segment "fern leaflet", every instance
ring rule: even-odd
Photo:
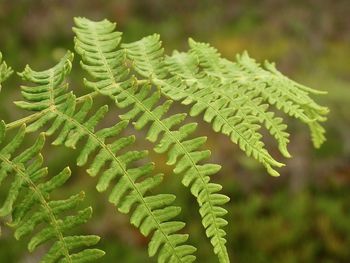
[[[191,49],[189,53],[174,52],[172,56],[164,59],[163,51],[158,35],[152,35],[144,38],[140,41],[131,45],[124,45],[127,56],[131,61],[132,67],[141,75],[151,80],[151,82],[158,86],[163,93],[175,100],[181,100],[183,104],[193,104],[190,114],[195,117],[204,111],[204,120],[212,124],[215,131],[228,135],[248,156],[252,156],[266,167],[268,172],[272,175],[280,175],[274,168],[284,166],[272,157],[265,148],[260,130],[262,122],[273,137],[277,140],[281,153],[286,157],[290,157],[287,148],[289,134],[285,131],[286,127],[281,117],[276,117],[272,111],[268,111],[269,105],[275,105],[291,116],[295,116],[308,124],[311,129],[314,143],[317,148],[324,140],[324,130],[317,121],[324,121],[325,119],[323,115],[327,113],[327,109],[318,105],[307,95],[307,91],[317,92],[290,81],[276,70],[272,71],[272,65],[268,64],[271,72],[261,69],[265,76],[259,83],[260,69],[257,65],[253,70],[241,73],[241,71],[235,72],[235,68],[240,68],[233,63],[221,58],[217,51],[206,44],[198,43],[190,40]],[[304,110],[299,104],[306,105],[310,104],[310,108]],[[285,99],[284,94],[293,94]],[[310,112],[311,118],[307,117],[306,112]],[[294,86],[303,87],[299,89],[293,88]],[[268,91],[265,86],[271,87]],[[167,68],[168,73],[163,71]]]
[[[327,108],[318,105],[314,100],[310,98],[309,93],[314,94],[325,94],[323,92],[312,89],[299,84],[289,79],[283,75],[276,69],[274,64],[266,61],[262,67],[245,52],[241,55],[237,55],[236,63],[234,63],[222,58],[216,49],[205,43],[200,43],[190,39],[189,44],[191,48],[189,51],[197,56],[200,66],[203,67],[205,74],[210,75],[214,73],[215,77],[223,83],[229,84],[225,88],[225,92],[231,92],[236,89],[243,89],[245,93],[254,90],[255,92],[251,98],[258,97],[262,98],[271,105],[275,105],[278,109],[291,116],[295,117],[308,125],[310,129],[314,146],[318,148],[325,141],[324,128],[319,124],[327,119],[325,116],[328,112]]]
[[[93,154],[97,153],[95,157],[87,171],[92,176],[101,175],[97,185],[97,190],[101,192],[107,190],[113,180],[119,177],[109,196],[109,201],[117,206],[119,211],[123,213],[131,213],[131,223],[140,229],[141,233],[147,237],[153,233],[149,247],[149,253],[152,257],[159,251],[158,262],[191,262],[195,260],[194,252],[195,248],[189,245],[183,244],[188,240],[188,235],[175,233],[184,228],[184,223],[172,220],[180,213],[180,208],[172,205],[175,199],[174,195],[167,194],[147,195],[148,192],[162,181],[163,174],[151,175],[155,164],[149,163],[139,167],[135,167],[135,162],[140,161],[147,155],[147,151],[128,151],[122,154],[118,153],[135,142],[135,136],[116,138],[127,125],[127,121],[120,122],[112,127],[102,129],[95,132],[95,128],[108,110],[107,106],[102,107],[88,119],[87,117],[93,105],[92,97],[88,96],[81,100],[82,106],[78,109],[76,97],[71,93],[63,92],[67,86],[63,84],[64,77],[70,71],[64,66],[71,64],[72,55],[69,51],[66,56],[52,70],[37,72],[27,67],[21,75],[25,80],[34,82],[35,86],[29,87],[25,86],[21,89],[28,102],[17,102],[18,106],[28,109],[46,111],[40,105],[49,106],[47,113],[26,128],[29,133],[37,130],[48,122],[53,122],[46,132],[48,136],[58,132],[53,144],[58,145],[63,144],[68,147],[75,148],[76,144],[84,138],[88,138],[81,150],[76,163],[80,166],[85,165]],[[106,143],[106,140],[114,139],[113,143]],[[108,165],[107,169],[103,170],[104,165]]]
[[[206,137],[188,138],[196,129],[197,123],[186,124],[178,129],[173,129],[185,120],[186,114],[177,114],[164,118],[173,101],[169,100],[162,104],[158,105],[160,98],[160,92],[152,90],[152,86],[148,83],[138,85],[141,81],[132,78],[126,79],[127,68],[121,66],[125,62],[124,51],[116,49],[121,39],[121,34],[114,31],[115,26],[108,21],[94,22],[84,19],[76,19],[77,28],[73,28],[77,35],[76,44],[76,51],[82,55],[83,60],[80,64],[98,81],[94,82],[85,81],[85,85],[113,98],[119,108],[131,108],[128,112],[120,116],[124,120],[135,120],[134,125],[136,129],[143,129],[151,122],[146,138],[155,144],[161,136],[154,150],[159,153],[168,152],[168,165],[175,165],[174,174],[183,173],[183,184],[191,189],[191,193],[196,197],[200,207],[200,212],[207,235],[210,239],[221,262],[229,262],[226,246],[225,233],[222,227],[228,223],[221,217],[228,212],[220,206],[228,202],[228,197],[218,193],[222,188],[219,184],[210,183],[210,176],[218,172],[221,166],[210,164],[197,164],[210,156],[210,151],[202,151],[198,149],[206,142]],[[144,69],[152,73],[163,77],[164,71],[150,66]],[[145,46],[143,52],[147,54],[149,47]],[[128,50],[131,48],[129,44]]]
[[[8,191],[7,197],[0,209],[0,217],[12,215],[12,221],[8,224],[15,229],[15,238],[19,239],[31,233],[39,227],[39,231],[29,240],[28,247],[29,251],[33,251],[40,245],[52,240],[56,240],[48,251],[41,260],[41,262],[86,262],[93,261],[104,255],[103,251],[96,249],[84,249],[79,252],[71,253],[80,248],[95,245],[99,240],[99,236],[66,236],[66,232],[72,229],[76,226],[84,223],[91,217],[92,211],[91,207],[81,210],[75,215],[64,216],[61,220],[61,214],[73,209],[84,199],[84,193],[72,196],[65,200],[49,200],[49,195],[52,191],[61,186],[69,179],[71,173],[69,168],[65,168],[62,172],[43,183],[43,177],[47,176],[47,168],[42,168],[43,159],[40,153],[45,141],[44,134],[41,134],[33,146],[23,151],[13,158],[14,153],[20,146],[24,138],[25,132],[25,126],[22,126],[10,143],[0,149],[0,185],[9,176],[13,177],[11,185]],[[0,121],[0,144],[5,138],[5,123]]]
[[[231,137],[232,141],[239,144],[240,148],[247,153],[248,156],[252,156],[263,164],[272,175],[278,173],[272,167],[280,167],[283,165],[272,158],[264,147],[264,143],[261,140],[262,136],[258,131],[259,125],[250,123],[257,120],[256,116],[237,116],[233,116],[231,108],[226,108],[227,100],[221,99],[213,94],[208,89],[200,90],[196,84],[190,85],[188,90],[181,79],[177,77],[170,77],[168,72],[166,79],[154,69],[151,74],[144,68],[166,68],[161,43],[159,39],[159,35],[152,35],[130,45],[124,45],[128,57],[132,62],[133,68],[144,77],[149,78],[156,86],[160,87],[161,91],[174,100],[185,99],[182,103],[187,104],[195,103],[190,112],[190,116],[195,116],[205,111],[204,120],[212,124],[215,131],[219,131]],[[146,47],[152,47],[147,50],[147,55],[141,56]],[[215,85],[212,81],[208,81],[204,86]]]

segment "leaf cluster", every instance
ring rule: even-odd
[[[155,34],[131,43],[123,43],[121,32],[116,31],[116,24],[106,20],[96,22],[83,18],[75,18],[75,52],[81,56],[80,66],[90,75],[84,81],[84,86],[91,91],[78,98],[69,88],[67,79],[72,69],[73,53],[69,50],[56,65],[47,70],[37,71],[28,66],[19,74],[26,84],[21,86],[23,100],[14,102],[20,108],[34,113],[23,119],[0,125],[0,143],[8,131],[19,127],[17,134],[9,144],[0,147],[0,184],[6,179],[12,182],[0,212],[0,217],[11,215],[10,226],[15,228],[15,238],[33,234],[27,248],[31,251],[48,240],[55,240],[41,262],[78,262],[93,261],[105,253],[98,249],[84,247],[96,245],[100,237],[92,235],[85,236],[67,235],[67,231],[87,221],[91,217],[92,208],[79,210],[77,206],[83,198],[83,192],[63,200],[50,200],[50,192],[63,185],[70,176],[70,169],[66,168],[59,174],[45,181],[48,169],[42,168],[43,158],[40,153],[46,137],[51,137],[54,145],[62,145],[80,152],[75,164],[86,168],[86,173],[93,177],[98,177],[95,188],[100,192],[108,192],[108,200],[122,213],[129,214],[131,224],[138,228],[142,235],[149,237],[148,253],[151,257],[157,255],[158,262],[194,262],[197,248],[189,244],[189,235],[184,233],[186,224],[176,219],[182,209],[174,204],[176,196],[168,193],[154,194],[153,189],[162,183],[164,175],[153,172],[155,164],[149,161],[148,152],[144,150],[134,150],[135,135],[124,135],[124,131],[130,122],[135,129],[144,131],[155,152],[167,156],[167,164],[173,167],[173,173],[181,177],[182,183],[196,199],[204,230],[213,247],[213,251],[222,263],[230,262],[224,227],[228,224],[225,206],[230,199],[222,193],[222,185],[212,182],[212,177],[220,171],[220,165],[208,162],[211,154],[205,147],[206,137],[196,137],[197,123],[190,120],[191,116],[201,115],[204,121],[210,123],[214,131],[224,134],[244,152],[262,164],[272,176],[279,175],[277,168],[284,165],[270,154],[264,145],[262,127],[266,129],[275,140],[282,155],[287,158],[291,157],[288,151],[289,134],[283,119],[275,112],[280,111],[305,123],[309,126],[313,143],[317,148],[325,141],[324,129],[320,124],[326,120],[327,108],[318,105],[310,96],[323,93],[299,84],[282,75],[272,63],[259,64],[245,53],[238,55],[234,63],[222,57],[216,49],[207,44],[189,40],[189,52],[174,51],[170,57],[165,55],[159,35]],[[109,110],[109,105],[97,106],[93,100],[97,95],[111,100],[120,111],[119,120],[109,127],[100,128],[102,120]],[[26,133],[41,133],[32,147],[18,152]],[[13,72],[0,58],[0,84]],[[177,101],[191,106],[190,112],[174,113],[173,104]],[[66,217],[68,210],[76,213]]]

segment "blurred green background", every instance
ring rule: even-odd
[[[224,193],[231,197],[228,207],[228,245],[233,262],[350,262],[350,53],[350,0],[249,0],[245,1],[153,0],[76,1],[62,0],[0,0],[0,48],[5,60],[17,71],[21,71],[27,63],[39,70],[54,64],[67,49],[73,50],[73,34],[71,30],[74,16],[85,16],[92,19],[107,19],[118,22],[119,30],[124,32],[124,41],[133,41],[152,33],[160,33],[167,53],[175,49],[186,50],[188,36],[200,41],[209,42],[220,50],[224,56],[233,59],[236,53],[246,50],[259,61],[266,59],[276,62],[278,69],[295,80],[316,89],[328,91],[328,95],[317,98],[320,103],[329,107],[331,111],[326,127],[328,141],[318,150],[313,149],[310,142],[307,127],[288,119],[291,141],[289,148],[294,158],[287,160],[279,159],[287,163],[279,178],[269,177],[262,167],[242,154],[239,149],[223,136],[210,132],[209,125],[201,124],[199,134],[208,134],[208,146],[213,152],[212,161],[222,165],[223,169],[214,180],[224,185]],[[147,257],[147,240],[129,225],[128,218],[115,212],[113,207],[106,202],[106,195],[99,194],[94,190],[95,180],[86,176],[83,169],[73,168],[74,176],[67,188],[63,191],[65,195],[85,189],[89,193],[87,202],[94,206],[94,218],[81,230],[103,236],[100,246],[108,253],[100,262],[155,262]],[[183,208],[182,219],[187,222],[187,231],[191,234],[190,241],[198,247],[198,262],[216,262],[201,226],[196,203],[185,188],[181,186],[179,177],[173,176],[170,168],[165,166],[164,157],[151,154],[152,159],[158,163],[158,169],[168,174],[161,190],[176,193],[179,203]],[[30,255],[25,248],[26,240],[19,242],[15,241],[10,230],[3,226],[0,240],[0,262],[36,262],[43,250]],[[18,77],[14,75],[4,84],[0,99],[0,119],[10,122],[26,115],[15,108],[12,101],[20,98]],[[48,164],[52,173],[68,165],[74,166],[74,153],[62,148],[49,147],[46,152]],[[79,94],[83,89],[82,76],[77,57],[70,77],[71,87]],[[272,141],[266,140],[268,147],[274,155],[278,157],[276,146]],[[137,147],[151,149],[149,144],[144,142],[141,135]],[[108,119],[115,122],[118,112],[114,112]],[[4,197],[4,193],[0,193],[0,199]]]

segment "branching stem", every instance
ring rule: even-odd
[[[6,130],[10,130],[22,126],[20,125],[31,123],[37,120],[44,115],[51,111],[51,108],[47,108],[47,109],[35,113],[25,117],[12,122],[6,124]],[[93,92],[86,94],[77,98],[76,99],[76,103],[79,104],[83,102],[87,97],[95,97],[100,94],[99,93],[98,91],[93,91]],[[144,80],[137,80],[137,83],[140,85],[150,82],[151,81],[146,79]]]
[[[18,127],[24,124],[27,124],[33,122],[38,119],[52,110],[51,108],[47,108],[47,109],[41,111],[25,117],[21,119],[14,121],[10,123],[6,124],[6,130],[10,130],[14,128]],[[76,102],[77,104],[81,103],[88,97],[94,97],[98,95],[99,93],[95,91],[90,93],[89,93],[80,97],[76,98]]]

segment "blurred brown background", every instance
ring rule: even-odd
[[[231,197],[227,219],[231,225],[227,228],[230,253],[234,262],[350,262],[350,37],[350,0],[287,0],[209,1],[189,0],[89,1],[49,0],[41,1],[19,0],[0,0],[0,48],[5,60],[17,71],[21,71],[27,63],[39,70],[54,64],[67,49],[73,50],[73,16],[85,16],[92,19],[107,18],[118,23],[119,30],[123,32],[124,41],[133,41],[152,33],[160,33],[167,54],[174,49],[187,50],[187,37],[207,42],[217,47],[225,57],[232,58],[244,50],[259,61],[266,59],[276,62],[278,69],[295,80],[316,89],[329,91],[328,95],[317,98],[320,103],[329,107],[331,111],[326,127],[328,141],[318,150],[312,149],[307,128],[289,119],[289,131],[292,135],[289,148],[294,158],[287,160],[279,159],[287,163],[287,167],[281,170],[281,178],[270,178],[261,166],[243,154],[223,136],[210,132],[209,126],[201,124],[199,134],[207,134],[210,138],[207,145],[213,152],[212,161],[222,165],[223,169],[215,180],[223,184],[225,193]],[[146,254],[147,241],[128,224],[128,218],[118,214],[105,201],[105,196],[95,193],[93,180],[86,176],[83,169],[74,169],[75,176],[66,191],[77,192],[84,187],[89,191],[88,202],[95,206],[94,219],[84,229],[102,235],[101,247],[108,253],[100,262],[154,262]],[[162,190],[178,194],[178,202],[183,208],[182,218],[187,222],[187,229],[191,235],[190,241],[199,247],[198,262],[216,262],[201,227],[199,216],[194,211],[196,204],[185,188],[180,185],[180,178],[173,177],[170,168],[164,165],[164,158],[151,154],[152,158],[159,164],[158,169],[166,172],[168,176]],[[31,255],[25,250],[25,243],[15,241],[10,231],[3,228],[3,233],[0,239],[0,262],[37,262],[37,254]],[[19,98],[20,79],[15,75],[4,84],[0,99],[0,118],[9,122],[24,116],[25,112],[17,110],[11,102]],[[64,148],[47,148],[48,164],[53,172],[69,164],[74,167],[73,159]],[[73,72],[70,77],[71,89],[83,91],[81,70],[76,56]],[[271,152],[278,157],[276,146],[271,140],[266,142]],[[138,148],[151,148],[140,138]],[[54,157],[64,153],[61,163]],[[5,193],[0,193],[2,199]]]

